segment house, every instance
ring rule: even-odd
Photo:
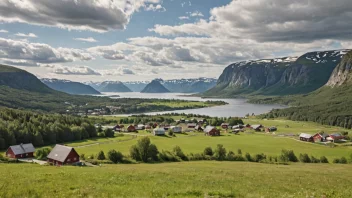
[[[145,130],[145,125],[141,124],[139,124],[139,126],[138,124],[136,128],[135,126],[136,130]]]
[[[48,161],[49,164],[56,165],[61,166],[59,165],[73,164],[79,162],[80,160],[78,153],[76,152],[74,148],[65,146],[63,145],[59,145],[57,144],[49,154],[47,157]]]
[[[188,125],[187,123],[187,128],[192,129],[196,129],[194,128],[198,125],[194,123],[189,123]]]
[[[243,125],[239,124],[240,125],[236,125],[231,128],[233,129],[243,129],[245,127]]]
[[[205,135],[210,136],[220,136],[220,131],[214,127],[210,126],[207,126],[204,130]]]
[[[221,126],[221,128],[226,129],[230,128],[229,127],[229,123],[222,123]]]
[[[152,127],[150,125],[146,125],[145,128],[146,130],[150,130]]]
[[[34,147],[32,143],[30,143],[26,144],[14,145],[9,147],[6,152],[6,156],[10,158],[16,158],[14,159],[23,158],[30,158],[34,157],[35,148]]]
[[[116,125],[113,129],[114,131],[121,132],[122,128],[120,125]]]
[[[256,131],[260,132],[263,127],[263,126],[259,124],[260,125],[252,125],[251,128]]]
[[[170,128],[173,133],[182,133],[182,127],[178,126],[171,126]]]
[[[195,128],[195,130],[199,132],[203,132],[204,130],[204,129],[201,125],[197,125]]]
[[[338,133],[334,133],[336,134],[332,134],[327,137],[326,140],[333,142],[339,141],[343,141],[345,137],[342,135]]]
[[[301,141],[314,142],[314,139],[312,135],[304,133],[301,133],[299,137]]]
[[[157,128],[153,130],[153,134],[156,136],[161,135],[165,135],[165,129],[163,128]]]
[[[162,128],[166,129],[164,130],[168,130],[172,127],[170,125],[166,125]]]
[[[313,136],[314,142],[324,142],[328,140],[326,140],[329,135],[325,133],[318,133]]]
[[[127,128],[127,132],[135,132],[136,130],[135,126],[131,125],[130,124]]]
[[[185,123],[187,121],[183,118],[182,118],[178,121],[181,123]]]

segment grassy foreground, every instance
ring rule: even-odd
[[[0,164],[1,191],[0,197],[205,197],[209,196],[216,197],[341,197],[349,197],[352,192],[350,185],[352,181],[351,165],[311,164],[278,165],[232,162],[184,162],[182,163],[159,164],[117,165],[105,165],[101,167],[88,168],[68,167],[55,167],[26,164]]]

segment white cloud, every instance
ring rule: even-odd
[[[8,33],[8,31],[6,30],[2,29],[1,28],[0,33]]]
[[[74,38],[74,40],[86,42],[95,43],[93,42],[98,42],[98,41],[91,37],[87,37],[89,38]]]
[[[15,36],[22,37],[33,38],[37,38],[37,35],[36,35],[32,33],[26,34],[22,33],[18,33],[16,34],[15,35]]]
[[[104,76],[118,76],[131,75],[135,75],[135,73],[132,69],[121,66],[116,69],[104,70],[102,70],[98,71]]]
[[[194,17],[204,17],[204,16],[200,11],[196,11],[189,14],[191,15],[189,16]]]
[[[159,0],[57,0],[53,1],[43,0],[23,0],[19,1],[15,0],[6,0],[4,1],[0,1],[0,22],[12,23],[17,22],[48,26],[53,26],[67,29],[82,30],[87,30],[99,32],[105,32],[110,30],[125,29],[126,25],[129,23],[131,15],[142,7],[153,4],[157,4],[156,7],[162,2]]]
[[[187,16],[180,16],[179,19],[182,20],[188,20],[190,18]]]
[[[97,71],[93,69],[86,66],[67,66],[52,64],[54,65],[43,65],[42,67],[48,68],[51,72],[55,74],[66,75],[89,75],[100,76],[101,74]]]
[[[167,10],[159,4],[156,5],[150,4],[147,6],[145,6],[145,10],[148,11],[157,11],[164,12]]]
[[[15,40],[0,38],[0,59],[3,59],[17,61],[19,64],[22,61],[32,62],[33,64],[40,63],[54,63],[71,62],[79,60],[85,61],[95,59],[90,54],[82,50],[77,49],[65,48],[54,48],[49,45],[41,43],[33,43],[26,41],[19,40]]]

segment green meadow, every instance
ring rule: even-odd
[[[298,163],[290,165],[278,165],[241,162],[192,162],[149,164],[105,165],[101,167],[73,167],[69,166],[63,167],[43,166],[32,164],[0,164],[0,171],[1,185],[0,197],[269,197],[350,197],[351,193],[352,174],[350,165],[322,164],[304,164]]]

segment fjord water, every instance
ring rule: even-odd
[[[152,115],[170,113],[184,113],[189,114],[189,113],[219,117],[231,117],[238,116],[242,117],[249,113],[250,114],[254,113],[256,115],[268,112],[273,109],[279,109],[287,107],[280,105],[275,105],[253,104],[247,103],[245,99],[221,99],[205,98],[190,96],[192,94],[176,93],[161,93],[153,94],[147,93],[130,92],[126,93],[103,93],[106,95],[114,96],[118,95],[122,98],[141,98],[164,99],[174,99],[196,101],[206,101],[210,100],[215,101],[224,101],[228,103],[228,105],[218,106],[206,108],[194,109],[183,110],[169,111],[157,112],[143,113],[147,115]]]

